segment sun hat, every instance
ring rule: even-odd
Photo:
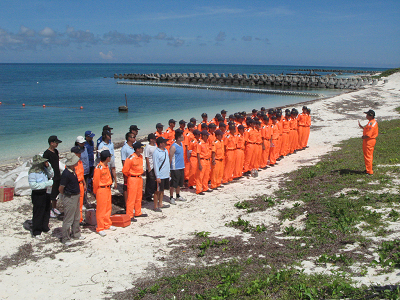
[[[76,142],[79,143],[85,143],[85,140],[83,136],[79,136],[76,138]]]
[[[33,158],[32,165],[37,165],[47,161],[49,160],[39,155],[35,155]]]
[[[79,162],[79,158],[78,156],[71,152],[66,154],[66,160],[65,165],[68,166],[72,166],[78,163]]]

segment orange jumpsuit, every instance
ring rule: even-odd
[[[283,119],[282,120],[282,143],[280,153],[281,156],[286,156],[289,152],[289,141],[290,123],[290,119],[285,118]]]
[[[143,156],[140,154],[133,153],[126,159],[123,167],[122,172],[127,178],[127,189],[128,195],[126,203],[126,215],[127,213],[131,219],[135,216],[139,216],[142,214],[141,210],[141,206],[143,190],[143,181],[142,177],[143,171]]]
[[[261,130],[255,128],[256,136],[256,142],[255,153],[254,153],[252,165],[257,169],[261,166],[262,144],[262,137]]]
[[[308,141],[310,133],[311,120],[311,116],[307,114],[306,117],[305,127],[304,132],[305,130],[304,135],[304,140],[303,144],[305,148],[308,144]]]
[[[198,142],[196,138],[195,138],[190,141],[188,149],[191,154],[190,155],[190,169],[188,185],[190,186],[194,186],[196,183],[196,173],[198,168],[197,155],[197,148]]]
[[[163,132],[159,133],[157,130],[154,134],[155,134],[156,138],[161,137],[165,136],[164,135],[164,133]]]
[[[256,150],[257,144],[256,146],[257,140],[257,133],[254,128],[250,127],[245,130],[245,136],[246,144],[245,153],[244,172],[251,171],[254,167],[255,166],[251,164],[254,163],[254,157]]]
[[[195,139],[193,133],[189,130],[184,133],[183,149],[184,147],[184,157],[185,167],[184,172],[185,180],[187,180],[189,179],[190,171],[190,159],[187,154],[187,150],[189,150],[189,146],[191,141],[194,139]]]
[[[208,184],[210,172],[210,166],[211,152],[210,145],[202,140],[200,138],[200,140],[197,147],[197,153],[200,157],[200,161],[202,168],[202,170],[199,169],[199,165],[197,160],[196,181],[196,194],[203,192],[208,190]]]
[[[221,140],[220,142],[217,138],[213,143],[213,147],[215,154],[215,166],[213,163],[211,166],[211,188],[216,188],[220,186],[223,177],[224,163],[224,142]]]
[[[271,138],[270,155],[270,165],[274,165],[276,162],[276,147],[277,141],[279,137],[279,130],[277,125],[276,124],[272,124],[271,126],[272,134]]]
[[[378,135],[378,125],[377,121],[375,119],[371,120],[370,120],[363,130],[363,135],[369,137],[364,139],[363,140],[363,151],[366,170],[367,174],[373,174],[373,168],[372,170],[373,161],[373,157],[374,147],[376,143],[376,138]]]
[[[300,149],[304,148],[303,143],[305,133],[306,119],[306,114],[302,113],[298,115],[298,149]]]
[[[242,176],[243,174],[244,161],[245,149],[245,140],[244,135],[238,133],[234,136],[236,137],[237,147],[235,153],[236,158],[234,174],[233,178],[238,178]]]
[[[233,175],[235,167],[235,153],[237,146],[236,140],[235,136],[230,133],[227,133],[224,140],[225,150],[225,162],[223,179],[223,183],[225,183],[229,182],[233,180]]]
[[[84,175],[84,171],[83,164],[81,160],[80,159],[76,168],[75,166],[75,172],[79,183],[80,191],[80,222],[83,222],[82,210],[84,197]]]
[[[261,129],[262,139],[264,146],[264,150],[262,150],[261,159],[261,167],[264,168],[267,166],[269,157],[270,145],[271,133],[270,126],[264,124]]]
[[[174,142],[175,138],[175,131],[169,127],[168,127],[164,133],[163,132],[163,137],[166,139],[168,139],[166,147],[168,153],[171,146]]]
[[[197,127],[198,130],[201,131],[202,131],[201,125],[204,123],[208,126],[211,122],[207,121],[205,122],[203,121],[199,123]]]
[[[281,120],[277,122],[276,125],[278,128],[279,133],[278,138],[276,142],[275,153],[275,159],[278,159],[280,155],[280,151],[281,149],[282,143],[283,127],[282,120]]]
[[[297,130],[297,119],[292,117],[291,118],[289,125],[289,153],[292,154],[296,149],[295,145],[297,145],[296,140],[295,142]]]
[[[96,231],[99,232],[104,230],[109,229],[112,224],[110,217],[112,208],[111,203],[111,190],[112,180],[110,171],[107,164],[100,162],[96,167],[94,171],[93,180],[93,191],[96,196],[97,207],[96,208],[96,214],[97,226]]]

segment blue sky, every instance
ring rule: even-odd
[[[3,0],[1,5],[0,16],[0,63],[157,63],[194,63],[288,65],[303,65],[369,67],[400,67],[400,1],[360,1],[356,0],[316,1],[200,1],[125,1],[82,0],[48,1],[11,1]]]

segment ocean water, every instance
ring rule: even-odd
[[[242,74],[265,73],[272,74],[289,73],[298,68],[318,68],[310,66],[265,66],[243,65],[200,65],[178,64],[0,64],[0,141],[1,164],[13,161],[18,157],[28,158],[47,149],[47,140],[50,135],[56,135],[64,142],[59,145],[59,151],[66,151],[73,146],[76,136],[83,135],[86,130],[92,130],[96,135],[95,140],[101,133],[102,127],[107,124],[114,128],[113,141],[122,141],[131,124],[136,124],[140,129],[139,136],[155,131],[155,124],[161,121],[165,126],[170,118],[187,120],[193,116],[200,120],[200,113],[207,112],[210,118],[224,108],[229,114],[238,111],[250,111],[254,108],[284,106],[314,99],[313,97],[258,94],[212,90],[182,89],[144,86],[118,85],[113,77],[114,73],[225,73]],[[301,91],[321,93],[328,97],[342,92],[337,90],[327,90],[295,89]],[[118,112],[118,106],[125,105],[125,93],[128,99],[129,113]],[[363,69],[361,68],[342,68],[346,69]],[[317,67],[327,69],[330,67]]]

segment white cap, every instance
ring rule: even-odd
[[[85,143],[85,140],[83,136],[79,136],[76,138],[76,142],[79,143]]]
[[[99,153],[100,153],[105,150],[109,150],[110,149],[106,146],[105,146],[100,149],[96,151]]]

